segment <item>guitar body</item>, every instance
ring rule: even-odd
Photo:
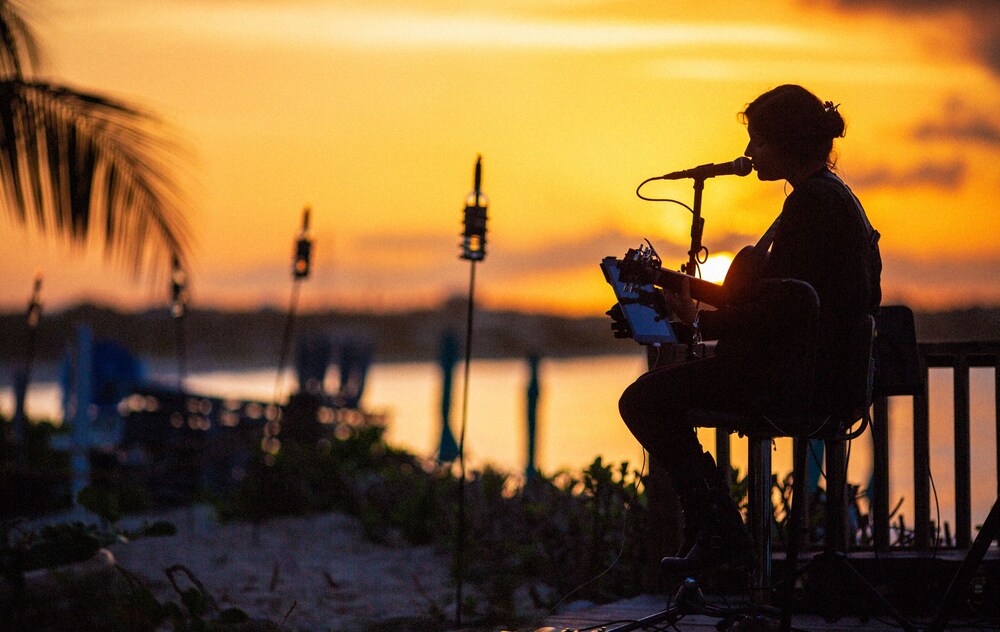
[[[744,299],[746,293],[761,277],[766,258],[766,254],[759,253],[754,246],[745,246],[734,258],[726,274],[723,285],[728,295],[728,304],[737,303]]]

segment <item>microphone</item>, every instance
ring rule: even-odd
[[[704,179],[724,175],[728,175],[747,176],[752,170],[752,163],[750,159],[746,157],[740,157],[730,162],[715,164],[707,164],[698,166],[690,169],[672,172],[661,176],[657,179],[669,180],[690,178],[699,179]]]

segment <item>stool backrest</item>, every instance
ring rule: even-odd
[[[876,320],[876,334],[874,342],[875,374],[873,390],[876,397],[895,395],[916,395],[923,391],[913,312],[909,307],[899,305],[881,307]]]

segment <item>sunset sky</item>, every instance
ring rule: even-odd
[[[747,134],[735,115],[755,96],[781,83],[799,83],[840,106],[849,126],[838,147],[840,173],[862,200],[882,239],[884,300],[928,309],[1000,303],[1000,108],[1000,6],[995,0],[938,2],[903,0],[617,1],[607,0],[53,0],[28,9],[46,52],[45,79],[114,96],[157,112],[189,155],[190,217],[197,239],[190,266],[194,307],[285,307],[291,287],[291,247],[304,205],[312,206],[315,239],[314,274],[302,288],[302,308],[396,309],[429,304],[468,290],[469,263],[458,260],[461,213],[477,154],[482,156],[490,209],[488,259],[477,267],[477,296],[489,306],[577,314],[601,314],[613,301],[597,263],[649,238],[671,268],[685,262],[691,214],[678,205],[640,201],[633,191],[647,176],[742,156]],[[48,310],[90,300],[131,308],[167,303],[168,291],[103,263],[97,247],[84,252],[0,220],[6,244],[0,262],[3,310],[25,307],[35,269],[43,269]],[[709,179],[704,197],[705,243],[713,254],[726,255],[755,240],[779,211],[787,190],[751,176]],[[656,183],[643,191],[691,204],[691,181]]]

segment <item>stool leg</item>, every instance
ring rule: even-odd
[[[847,542],[846,511],[846,453],[844,441],[826,441],[827,497],[825,526],[826,530],[824,551],[829,554],[846,552]]]
[[[771,466],[771,439],[750,438],[748,446],[748,503],[750,512],[751,532],[754,540],[757,570],[753,579],[752,598],[756,603],[765,604],[769,601],[769,592],[771,588],[771,543],[770,539],[773,510],[771,495],[772,489]]]
[[[780,627],[780,632],[789,632],[791,628],[791,613],[795,596],[795,585],[798,574],[798,559],[800,544],[808,544],[808,538],[803,536],[809,532],[805,521],[807,517],[808,498],[806,492],[807,462],[809,439],[796,437],[793,441],[793,487],[790,512],[787,518],[788,524],[788,540],[786,544],[786,564],[784,580],[784,589],[782,597]]]

